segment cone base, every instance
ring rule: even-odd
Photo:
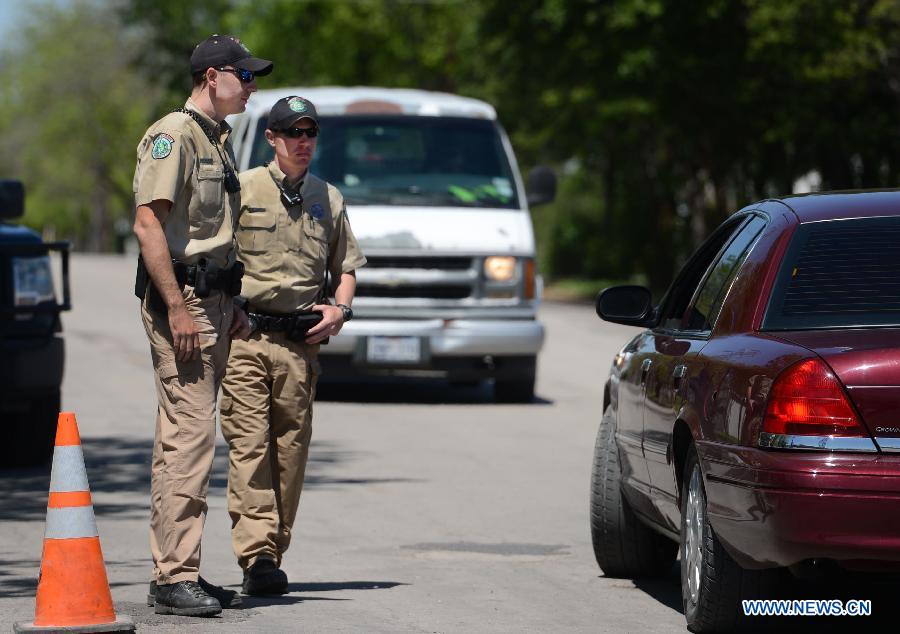
[[[36,626],[31,622],[19,622],[14,625],[14,633],[34,632],[55,633],[90,632],[135,632],[135,625],[131,618],[126,616],[117,616],[116,621],[104,624],[56,626]]]

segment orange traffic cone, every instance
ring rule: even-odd
[[[36,597],[35,617],[33,623],[15,623],[14,632],[64,631],[69,632],[133,632],[136,628],[129,617],[117,617],[114,611],[96,525],[78,430],[74,414],[60,412],[53,457],[42,562]]]

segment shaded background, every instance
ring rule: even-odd
[[[751,201],[799,190],[895,187],[900,169],[900,73],[900,2],[893,0],[697,0],[686,4],[653,0],[210,0],[201,4],[172,0],[18,2],[15,24],[0,31],[0,177],[24,179],[28,192],[26,223],[43,231],[46,239],[72,239],[77,250],[120,250],[134,214],[131,189],[136,145],[148,124],[183,101],[189,88],[187,61],[194,44],[213,32],[237,34],[255,54],[276,61],[274,74],[259,80],[259,86],[374,85],[448,91],[491,101],[512,138],[523,172],[540,163],[554,167],[561,178],[557,202],[533,211],[541,271],[552,283],[577,278],[593,292],[609,280],[638,280],[660,289],[668,285],[673,270],[724,217]]]

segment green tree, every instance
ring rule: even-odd
[[[105,251],[114,247],[116,219],[130,220],[133,213],[132,181],[137,143],[151,116],[159,91],[131,67],[128,51],[139,49],[140,41],[124,31],[113,12],[90,3],[78,2],[66,7],[47,5],[38,6],[12,42],[7,43],[0,69],[0,130],[0,156],[6,157],[7,175],[24,180],[28,194],[25,221],[49,235],[74,239],[76,248]]]
[[[213,33],[229,33],[227,21],[237,2],[233,0],[205,0],[201,2],[178,0],[127,0],[120,3],[118,14],[123,23],[136,26],[145,39],[144,45],[134,51],[131,61],[134,66],[142,69],[155,83],[164,87],[168,92],[170,106],[179,106],[183,104],[184,96],[191,86],[189,60],[194,46]]]
[[[795,179],[813,170],[821,173],[825,188],[893,186],[899,177],[894,139],[900,122],[896,75],[900,26],[900,5],[892,0],[857,0],[840,4],[810,0],[703,0],[686,4],[651,0],[624,0],[613,3],[596,0],[496,0],[485,11],[479,35],[495,63],[485,84],[527,162],[577,159],[576,192],[564,186],[559,203],[536,222],[552,221],[554,228],[540,230],[555,242],[547,268],[555,274],[579,274],[612,257],[606,277],[645,272],[655,287],[663,288],[673,276],[673,268],[724,216],[756,198],[790,193]],[[564,236],[600,233],[603,239],[563,246]],[[594,214],[568,213],[592,197]],[[583,260],[569,256],[576,246]]]

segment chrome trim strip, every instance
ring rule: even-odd
[[[900,438],[896,437],[882,437],[876,436],[875,438],[878,445],[883,452],[888,453],[900,453]]]
[[[759,438],[759,446],[765,448],[810,450],[823,451],[877,452],[878,448],[870,438],[864,437],[811,436],[799,436],[761,432]]]

